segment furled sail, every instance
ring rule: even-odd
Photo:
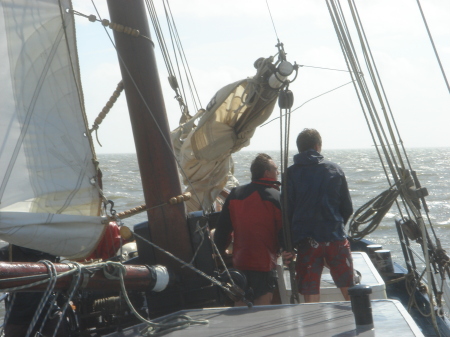
[[[227,183],[233,182],[233,163],[231,155],[249,144],[256,128],[269,118],[272,112],[278,95],[278,87],[282,86],[280,82],[270,86],[268,80],[275,68],[272,64],[273,57],[265,59],[261,58],[254,63],[258,73],[253,77],[230,84],[219,90],[209,103],[206,110],[201,110],[193,117],[172,132],[172,139],[183,174],[183,183],[187,186],[186,191],[192,192],[193,196],[186,204],[189,212],[201,209],[208,209]],[[199,118],[198,127],[193,123]]]
[[[74,259],[86,257],[95,248],[105,228],[100,215],[101,200],[96,182],[97,172],[85,117],[75,40],[75,30],[73,16],[66,11],[72,6],[70,0],[2,0],[0,10],[0,52],[2,63],[0,73],[0,239],[18,245]]]

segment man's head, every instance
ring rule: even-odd
[[[319,152],[321,151],[322,144],[322,140],[320,135],[318,131],[314,129],[308,129],[306,128],[298,135],[297,140],[297,146],[299,153],[303,152],[310,149],[313,149]]]
[[[250,170],[252,177],[251,176],[252,181],[257,180],[264,178],[270,178],[276,180],[278,175],[278,168],[270,156],[260,152],[252,162]]]

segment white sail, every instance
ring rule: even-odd
[[[234,179],[233,174],[233,162],[230,155],[249,145],[256,128],[269,118],[272,112],[278,95],[278,89],[271,88],[267,82],[268,75],[272,73],[270,69],[272,58],[259,60],[256,76],[230,84],[219,90],[208,105],[206,111],[201,111],[195,116],[172,132],[172,139],[183,173],[184,183],[187,187],[186,191],[190,192],[195,196],[186,203],[189,212],[203,209],[208,209],[225,186]],[[196,118],[200,118],[198,126],[194,125]]]
[[[0,238],[14,244],[74,259],[87,256],[96,246],[105,228],[100,215],[101,199],[95,183],[97,176],[93,152],[87,131],[78,65],[73,16],[66,11],[72,6],[69,0],[2,0],[0,10],[0,55],[2,62],[0,75]]]

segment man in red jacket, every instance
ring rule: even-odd
[[[277,180],[278,169],[271,157],[266,154],[258,154],[251,164],[252,181],[248,184],[233,189],[225,202],[217,224],[214,239],[220,253],[224,254],[225,250],[230,242],[231,233],[234,232],[233,253],[233,266],[244,273],[247,279],[248,286],[253,289],[254,298],[249,298],[257,305],[267,305],[271,304],[273,292],[277,284],[276,261],[280,246],[279,241],[282,226],[279,188],[280,184]],[[244,303],[237,303],[238,306]]]

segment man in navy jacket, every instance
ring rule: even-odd
[[[336,164],[325,160],[321,154],[322,142],[319,132],[313,129],[305,129],[298,135],[297,142],[299,153],[294,156],[294,164],[287,169],[287,190],[288,200],[287,211],[291,226],[293,246],[298,250],[296,269],[299,292],[304,296],[306,302],[318,302],[320,298],[320,278],[325,263],[329,266],[330,272],[337,287],[339,287],[345,299],[349,301],[348,288],[353,285],[353,266],[349,244],[344,231],[344,226],[353,212],[352,204],[345,176],[341,168]]]

